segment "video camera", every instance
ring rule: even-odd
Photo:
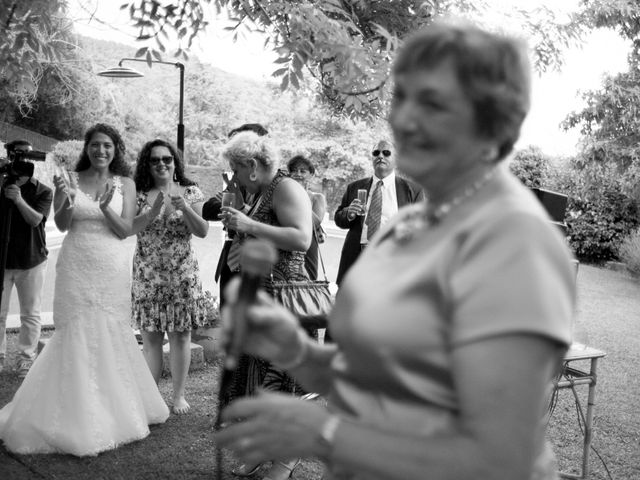
[[[23,150],[17,149],[8,152],[7,158],[0,158],[0,176],[3,180],[2,184],[9,185],[16,183],[19,177],[24,176],[32,177],[34,170],[34,165],[26,160],[39,161],[45,161],[46,157],[46,152],[31,150]]]

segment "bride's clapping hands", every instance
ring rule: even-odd
[[[115,190],[115,185],[111,182],[107,182],[106,189],[105,193],[100,196],[99,201],[99,208],[103,211],[108,207],[113,197]]]

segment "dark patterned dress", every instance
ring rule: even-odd
[[[285,392],[300,395],[306,392],[287,373],[275,367],[265,360],[252,356],[242,355],[227,389],[221,393],[222,407],[236,398],[256,394],[258,389]],[[273,279],[277,281],[297,281],[309,279],[305,267],[305,251],[287,251],[278,249],[278,260],[272,271]],[[278,171],[257,208],[249,215],[255,220],[269,225],[280,226],[273,208],[273,194],[278,184],[290,176],[285,171]]]
[[[203,292],[198,263],[191,245],[191,234],[182,217],[182,212],[177,210],[166,216],[164,210],[142,231],[137,234],[137,242],[133,262],[132,301],[132,319],[137,328],[144,331],[179,332],[191,330],[207,323],[211,312],[211,297]],[[197,186],[188,186],[185,191],[184,196],[186,203],[191,204],[203,201],[203,194]],[[138,197],[138,213],[150,208],[146,192],[139,192]]]

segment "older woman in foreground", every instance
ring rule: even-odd
[[[244,349],[289,370],[307,389],[326,394],[329,408],[270,393],[233,403],[223,414],[229,425],[218,436],[218,441],[251,463],[269,458],[318,457],[326,461],[329,479],[366,479],[547,480],[557,478],[553,454],[545,441],[543,416],[551,383],[569,343],[574,297],[574,275],[565,242],[533,195],[509,173],[503,161],[513,148],[529,106],[529,68],[524,47],[512,40],[469,25],[436,22],[407,41],[394,63],[395,91],[389,120],[396,139],[398,167],[423,187],[431,203],[406,207],[380,231],[344,279],[329,321],[336,345],[320,346],[307,339],[293,317],[264,296],[249,312],[250,334]]]

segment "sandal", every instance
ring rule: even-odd
[[[289,479],[292,475],[294,471],[300,463],[300,459],[296,459],[288,462],[274,462],[272,466],[262,480],[285,480]]]
[[[248,477],[254,475],[263,464],[258,463],[258,464],[253,466],[249,465],[243,463],[243,464],[239,465],[238,468],[232,470],[232,474],[241,477]]]

